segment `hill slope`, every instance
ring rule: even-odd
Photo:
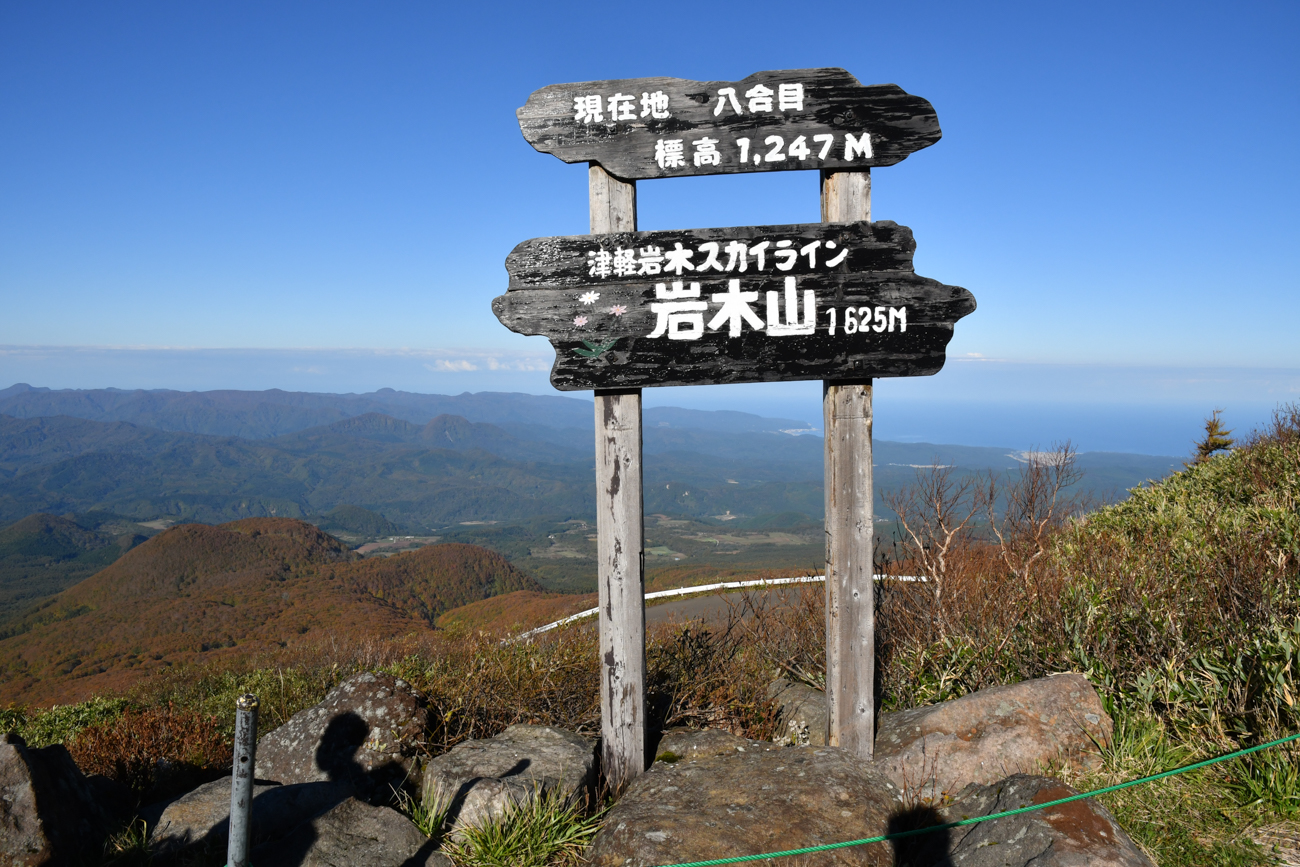
[[[116,536],[92,530],[68,519],[38,512],[0,530],[0,624],[24,607],[73,585],[113,562],[125,551],[144,539],[142,535],[127,533]]]
[[[536,583],[492,552],[469,545],[432,546],[385,560],[358,561],[338,540],[299,520],[256,518],[216,526],[184,525],[167,530],[12,625],[10,636],[0,641],[0,704],[15,701],[41,703],[73,701],[106,689],[123,689],[147,673],[163,667],[286,644],[318,630],[353,637],[390,638],[431,631],[433,622],[442,611],[501,592],[539,589]]]

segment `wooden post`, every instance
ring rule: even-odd
[[[599,610],[599,637],[601,658],[602,768],[611,791],[617,795],[645,769],[645,645],[641,389],[595,391],[595,412]],[[594,163],[589,168],[590,224],[592,234],[636,231],[635,183],[619,181]]]
[[[868,760],[873,757],[875,731],[874,698],[873,474],[872,469],[872,383],[867,379],[824,381],[826,573],[828,744],[843,747]],[[870,170],[846,172],[824,171],[821,178],[822,222],[870,221]]]

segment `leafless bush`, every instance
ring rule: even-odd
[[[942,606],[953,558],[960,558],[972,542],[971,524],[984,505],[985,490],[976,477],[964,476],[954,479],[952,466],[940,464],[937,456],[931,468],[917,470],[915,484],[900,491],[885,493],[885,502],[896,514],[905,536],[905,550],[925,578],[933,600],[930,619],[931,628],[942,636],[945,630]]]
[[[1076,465],[1077,450],[1068,440],[1047,452],[1033,451],[1026,453],[1019,474],[1001,485],[993,473],[986,475],[986,488],[981,498],[992,531],[997,540],[1002,557],[1008,569],[1028,588],[1032,587],[1036,564],[1048,553],[1053,535],[1082,510],[1079,496],[1070,494],[1066,491],[1082,478],[1083,472]]]

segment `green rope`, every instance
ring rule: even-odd
[[[662,865],[662,867],[715,867],[749,861],[767,860],[839,849],[912,837],[1044,809],[1185,773],[1228,760],[1274,747],[1300,738],[1299,732],[1284,738],[1171,770],[1096,790],[1030,806],[918,829],[838,843],[753,855]]]

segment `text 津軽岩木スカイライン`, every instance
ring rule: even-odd
[[[536,239],[519,244],[506,260],[511,289],[493,303],[500,320],[518,333],[547,335],[557,352],[551,383],[562,389],[825,378],[829,376],[926,375],[941,368],[955,321],[975,309],[969,291],[915,275],[910,261],[915,244],[909,229],[882,221],[874,223],[819,224],[610,234]]]

